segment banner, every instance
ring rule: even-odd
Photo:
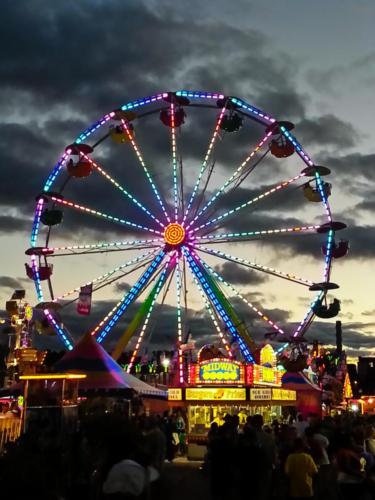
[[[89,315],[91,310],[92,287],[92,284],[88,285],[86,285],[80,288],[79,299],[78,297],[77,308],[77,313],[83,315]]]

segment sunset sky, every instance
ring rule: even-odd
[[[315,321],[305,338],[333,344],[335,320],[342,320],[345,348],[350,356],[375,355],[374,212],[375,161],[374,138],[375,36],[373,26],[375,6],[371,0],[287,1],[218,0],[213,2],[158,0],[147,1],[93,0],[50,2],[39,0],[4,0],[0,23],[0,254],[0,308],[18,286],[26,289],[29,302],[37,300],[32,282],[24,276],[25,251],[28,247],[36,197],[63,150],[86,128],[107,113],[132,100],[157,93],[186,89],[216,92],[240,98],[282,120],[291,120],[295,125],[294,134],[316,163],[331,168],[332,195],[329,200],[335,220],[345,222],[348,228],[336,237],[351,240],[348,256],[333,263],[332,281],[341,286],[332,296],[340,298],[342,310],[336,319]],[[236,289],[290,333],[295,330],[314,294],[306,288],[209,257],[206,261],[226,278]],[[320,251],[321,236],[298,236],[212,246],[230,254],[320,282],[325,261]],[[288,227],[295,224],[320,224],[324,212],[321,204],[309,204],[295,184],[249,211],[243,210],[215,233]],[[172,180],[171,131],[160,123],[157,114],[134,122],[136,139],[157,186],[169,207],[173,207]],[[183,159],[186,198],[190,195],[206,152],[220,110],[186,109],[186,122],[177,133],[177,157]],[[156,215],[163,216],[130,144],[117,145],[108,140],[94,152],[93,158]],[[297,174],[305,167],[297,155],[279,161],[269,155],[236,191],[221,197],[215,217]],[[105,179],[95,172],[89,179],[69,183],[64,195],[75,202],[143,224],[150,223]],[[65,208],[63,222],[51,236],[53,246],[151,237],[148,233],[132,232]],[[135,252],[116,252],[112,254],[54,259],[53,287],[57,296],[139,255]],[[220,137],[211,159],[216,161],[207,196],[220,187],[262,138],[263,128],[248,121],[240,132]],[[62,311],[64,321],[75,339],[98,322],[140,275],[140,270],[95,294],[90,318],[78,317],[73,306]],[[175,285],[173,281],[163,309],[157,306],[147,331],[145,344],[172,348],[176,338]],[[189,307],[184,327],[199,343],[216,341],[216,332],[193,281],[189,280]],[[261,343],[269,330],[237,297],[232,302],[254,338]],[[105,347],[111,347],[138,308],[139,302],[128,310]],[[38,338],[38,345],[60,349],[55,337]]]

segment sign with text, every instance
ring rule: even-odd
[[[272,393],[270,388],[252,388],[254,389],[250,389],[250,400],[254,401],[258,401],[271,400],[272,398]]]
[[[182,401],[182,389],[180,388],[168,388],[168,400],[173,401]]]
[[[239,383],[244,382],[243,369],[240,363],[224,359],[216,359],[212,360],[204,361],[199,364],[199,370],[198,374],[199,380],[204,383]]]
[[[246,399],[246,388],[186,388],[185,399],[188,401],[194,400],[195,401],[234,401],[238,400],[245,401]]]
[[[294,390],[280,389],[272,389],[272,398],[273,400],[286,401],[296,401],[296,391]]]

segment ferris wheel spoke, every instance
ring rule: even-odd
[[[204,267],[208,271],[214,276],[223,284],[228,287],[231,291],[254,311],[260,318],[271,326],[275,330],[281,334],[286,333],[274,322],[258,308],[253,304],[249,301],[239,292],[231,285],[218,273],[210,266],[206,262],[202,261],[200,257],[197,254],[196,256],[198,260]]]
[[[216,294],[208,280],[203,266],[200,262],[198,256],[191,251],[186,248],[188,247],[183,247],[182,250],[190,270],[196,277],[203,287],[205,293],[217,312],[223,322],[226,326],[233,337],[238,343],[242,353],[246,360],[250,362],[254,362],[253,356],[241,335],[239,333],[230,316],[219,299],[217,291]]]
[[[223,346],[225,349],[229,357],[232,358],[233,356],[229,344],[221,330],[213,309],[210,304],[210,303],[201,286],[197,278],[192,271],[191,274],[200,294],[203,301],[206,309],[213,323],[217,333],[222,342]]]
[[[183,342],[182,337],[182,315],[181,298],[182,280],[181,271],[180,267],[179,260],[177,260],[176,269],[176,299],[177,321],[177,326],[178,348],[178,363],[179,381],[181,384],[184,382],[183,359],[182,346],[181,348]]]
[[[92,280],[85,283],[64,293],[64,294],[60,296],[55,298],[55,301],[63,300],[67,297],[75,293],[80,291],[81,287],[86,286],[92,285],[96,283],[105,281],[116,273],[120,272],[121,270],[134,265],[138,264],[143,261],[149,258],[156,253],[156,249],[145,253],[140,256],[130,260],[121,265],[116,267],[109,271],[97,277]]]
[[[82,153],[82,157],[83,157],[104,177],[108,180],[119,190],[139,208],[156,222],[163,228],[164,226],[157,217],[154,216],[142,203],[138,201],[136,197],[131,194],[122,186],[100,166],[86,154]]]
[[[127,308],[134,302],[144,289],[152,277],[163,260],[165,255],[164,251],[160,251],[153,260],[150,265],[135,284],[114,307],[100,323],[92,330],[91,335],[95,335],[99,332],[97,340],[100,344],[122,316]]]
[[[112,242],[86,243],[88,244],[83,243],[79,245],[74,245],[55,247],[42,247],[40,252],[48,256],[48,258],[52,257],[69,256],[77,256],[90,253],[107,253],[111,251],[120,251],[137,250],[160,247],[164,241],[161,237],[156,239],[140,240],[128,240]]]
[[[125,131],[139,161],[139,162],[143,169],[154,193],[164,214],[169,224],[171,221],[159,192],[155,185],[151,175],[146,165],[142,155],[138,146],[135,140],[134,135],[131,130],[127,122],[123,119],[121,119],[122,126]]]
[[[313,309],[317,302],[323,297],[324,293],[324,291],[320,291],[311,303],[308,310],[303,319],[296,329],[292,335],[292,337],[298,337],[303,335],[307,328],[307,327],[311,322],[312,321],[315,314]]]
[[[52,195],[50,197],[54,202],[82,212],[88,214],[93,215],[96,217],[104,219],[114,223],[131,227],[135,229],[151,232],[155,234],[163,235],[160,231],[123,219],[89,208],[82,205],[77,204],[71,201]]]
[[[272,188],[245,202],[230,210],[204,223],[199,226],[193,228],[193,232],[195,232],[206,227],[208,227],[217,222],[222,221],[228,217],[235,214],[241,210],[260,201],[265,198],[284,189],[290,185],[306,175],[304,172],[300,174],[280,183]]]
[[[314,282],[289,273],[284,272],[276,269],[243,259],[218,250],[212,249],[199,245],[197,245],[197,249],[207,254],[212,255],[224,260],[238,264],[251,269],[289,281],[309,287],[314,284]]]
[[[134,350],[127,369],[128,374],[131,370],[139,350],[142,341],[146,330],[158,296],[175,264],[175,260],[173,260],[173,265],[171,265],[171,260],[172,256],[170,256],[167,261],[154,289],[153,290],[153,296],[150,307],[148,311],[139,336]]]
[[[215,193],[207,202],[203,207],[188,224],[186,229],[190,228],[201,216],[216,200],[225,190],[238,176],[249,162],[256,154],[267,142],[272,135],[272,129],[262,138],[255,148],[241,164],[230,177]]]
[[[217,120],[207,151],[200,170],[197,180],[195,184],[187,206],[183,219],[182,223],[184,224],[192,206],[195,197],[201,181],[203,175],[207,168],[208,161],[210,157],[219,133],[220,126],[225,112],[227,108],[227,102],[223,108],[222,108],[219,116]]]
[[[178,220],[178,191],[177,168],[177,149],[176,138],[175,115],[175,106],[173,102],[171,102],[170,110],[171,116],[171,135],[172,157],[173,183],[173,189],[174,211],[174,217],[176,223]]]
[[[315,234],[318,229],[322,227],[321,225],[311,225],[307,226],[300,226],[294,227],[273,229],[257,231],[243,232],[221,233],[217,234],[198,236],[197,239],[199,244],[202,240],[208,245],[212,242],[219,243],[229,243],[237,241],[243,241],[260,239],[264,236],[275,236],[291,234]]]
[[[68,350],[72,350],[74,345],[73,340],[70,334],[66,329],[66,328],[59,324],[53,316],[49,309],[44,309],[44,314],[46,317],[49,323],[54,329],[64,344],[68,349]]]

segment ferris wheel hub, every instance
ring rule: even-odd
[[[185,238],[185,230],[182,225],[181,225],[177,223],[171,223],[165,228],[164,235],[165,244],[175,247],[179,246],[184,242]]]

